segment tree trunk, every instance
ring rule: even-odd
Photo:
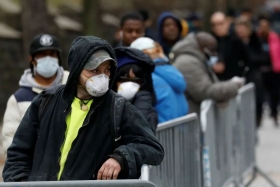
[[[47,8],[46,0],[22,0],[22,19],[23,41],[23,46],[25,59],[28,59],[29,50],[29,46],[32,39],[32,38],[38,34],[47,33],[53,34],[55,31],[56,26],[55,25],[48,13]]]
[[[103,37],[102,30],[103,26],[101,18],[102,15],[101,4],[99,0],[85,0],[83,1],[84,11],[83,19],[84,25],[84,34],[87,35],[93,35],[99,37]]]
[[[205,0],[201,3],[201,7],[203,14],[204,19],[203,20],[204,29],[209,32],[211,31],[210,19],[212,15],[217,9],[216,7],[218,6],[217,3],[217,1],[213,2],[212,0]]]

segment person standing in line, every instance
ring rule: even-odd
[[[119,45],[118,45],[114,47],[123,46],[130,46],[131,43],[137,39],[137,38],[142,37],[145,35],[145,24],[144,19],[140,13],[136,12],[129,12],[122,17],[120,22],[119,37]]]
[[[265,57],[264,65],[261,66],[260,69],[262,73],[264,86],[268,93],[269,99],[269,103],[271,111],[271,116],[274,120],[276,126],[280,126],[278,124],[278,108],[280,97],[280,39],[277,33],[273,32],[271,29],[271,22],[269,17],[264,15],[259,17],[259,21],[258,36],[260,37],[263,51],[264,51]]]
[[[70,72],[66,85],[43,92],[35,97],[23,118],[15,135],[12,143],[7,152],[7,158],[2,176],[5,182],[36,181],[89,180],[136,179],[140,178],[142,164],[158,165],[162,162],[164,155],[163,148],[156,138],[143,114],[128,101],[111,90],[116,74],[117,60],[113,49],[106,40],[92,36],[80,36],[74,40],[71,46],[68,58],[68,64]]]
[[[163,49],[165,56],[167,56],[169,59],[169,54],[171,49],[181,38],[182,29],[181,20],[174,15],[170,12],[164,12],[159,16],[157,25],[158,33],[158,43],[160,44]]]
[[[169,63],[169,59],[165,55],[161,46],[156,42],[149,38],[143,37],[134,41],[131,45],[131,47],[141,50],[148,55],[152,59],[155,66],[155,70],[152,74],[153,84],[156,96],[155,108],[158,114],[159,121],[160,123],[164,122],[187,115],[189,112],[188,104],[186,99],[184,95],[187,85],[186,80],[185,82],[183,75],[175,68]]]
[[[219,81],[212,68],[218,61],[217,50],[217,42],[215,38],[210,34],[205,32],[199,32],[197,33],[192,33],[187,36],[175,45],[172,50],[174,57],[172,65],[178,69],[183,75],[188,85],[185,95],[189,103],[190,113],[194,112],[200,115],[200,106],[203,101],[207,99],[211,99],[219,103],[223,103],[226,102],[237,95],[239,88],[244,85],[245,79],[238,77],[234,77],[227,81]]]
[[[30,68],[25,70],[19,82],[20,88],[9,98],[3,120],[2,137],[2,142],[5,152],[11,144],[15,133],[26,111],[30,105],[32,100],[40,93],[44,90],[48,89],[65,84],[68,77],[69,72],[64,70],[62,66],[61,67],[60,52],[61,52],[59,42],[54,36],[46,34],[42,34],[34,37],[30,45],[29,51],[30,59]]]
[[[246,17],[242,16],[239,17],[234,21],[236,35],[241,39],[246,47],[246,49],[248,53],[249,58],[249,62],[248,71],[246,75],[246,82],[248,83],[252,82],[255,86],[256,102],[256,116],[257,128],[260,127],[261,123],[262,115],[262,108],[264,96],[264,91],[263,80],[261,71],[261,67],[265,64],[265,60],[266,56],[263,51],[262,44],[259,38],[254,30],[251,20]]]
[[[155,105],[156,100],[154,88],[152,78],[152,73],[154,70],[155,66],[151,59],[141,51],[130,47],[119,47],[114,50],[117,56],[118,66],[115,84],[113,86],[113,90],[117,92],[122,95],[125,99],[129,101],[138,109],[139,109],[146,118],[152,130],[156,135],[156,131],[158,123],[158,116],[156,111],[153,106]]]
[[[220,12],[216,12],[212,15],[211,20],[212,30],[218,44],[218,58],[219,56],[218,62],[212,67],[214,71],[217,75],[220,80],[228,80],[236,76],[243,77],[247,66],[248,66],[248,55],[245,46],[241,40],[236,36],[234,32],[230,32],[230,24],[226,17],[224,13]]]

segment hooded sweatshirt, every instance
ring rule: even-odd
[[[190,109],[190,113],[194,112],[200,115],[200,105],[202,101],[208,99],[212,99],[218,102],[223,102],[227,101],[237,95],[237,92],[240,87],[241,86],[237,83],[230,81],[219,82],[218,79],[213,71],[206,63],[207,60],[205,55],[200,49],[199,45],[193,32],[186,37],[175,45],[172,50],[174,55],[173,64],[183,75],[185,79],[188,83],[188,87],[185,94],[189,103]]]
[[[53,82],[50,86],[42,86],[37,83],[32,75],[31,69],[27,69],[21,77],[19,84],[20,88],[9,98],[3,120],[2,139],[3,145],[5,152],[11,144],[15,133],[26,111],[30,105],[32,100],[40,93],[44,90],[55,87],[59,86],[66,83],[68,77],[69,71],[64,71],[62,67],[60,67],[57,72],[57,76]]]
[[[66,118],[70,114],[72,102],[76,95],[80,75],[85,65],[94,52],[100,50],[106,50],[112,58],[116,59],[115,53],[110,45],[105,40],[91,36],[83,36],[74,40],[71,46],[68,59],[68,65],[70,72],[66,85],[61,86],[57,89],[52,89],[40,94],[35,98],[24,116],[22,121],[16,133],[11,146],[8,150],[7,159],[3,172],[4,181],[53,181],[57,179],[60,168],[59,162],[61,155],[61,149],[65,140],[66,124]],[[117,160],[121,166],[121,171],[118,178],[128,179],[135,179],[140,177],[142,164],[157,165],[163,160],[164,152],[162,147],[156,139],[146,120],[139,110],[128,102],[123,102],[122,116],[115,116],[120,118],[120,128],[116,129],[114,121],[110,116],[114,116],[115,108],[113,104],[114,93],[109,89],[102,97],[94,97],[88,113],[68,154],[60,180],[96,180],[98,172],[101,167],[108,158],[113,158]],[[42,117],[38,119],[38,111],[41,101],[44,97],[51,97],[47,104]],[[114,81],[116,72],[116,67],[112,65],[109,86],[111,87]],[[114,135],[116,131],[120,131],[121,137],[116,140]]]
[[[170,51],[173,46],[169,46],[164,40],[163,35],[163,26],[164,22],[167,18],[171,18],[175,20],[178,25],[179,30],[178,34],[177,41],[179,41],[181,37],[182,27],[180,19],[175,16],[175,15],[170,12],[164,12],[159,16],[157,24],[158,34],[158,43],[163,47],[164,53],[168,58],[169,56]]]
[[[143,82],[141,85],[140,89],[136,94],[132,100],[130,102],[140,110],[146,118],[152,129],[155,134],[156,134],[156,130],[158,123],[158,116],[156,111],[153,107],[156,101],[155,93],[153,85],[152,77],[152,73],[154,70],[155,66],[151,58],[150,58],[141,51],[130,47],[120,47],[115,49],[115,52],[117,56],[118,62],[118,69],[128,64],[134,64],[138,66],[143,68],[144,73]],[[117,88],[113,88],[115,89],[113,90],[117,92]],[[117,79],[119,78],[121,77],[117,77]]]

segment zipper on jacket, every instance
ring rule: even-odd
[[[98,104],[98,105],[93,108],[93,109],[89,114],[86,119],[87,121],[83,124],[81,128],[87,126],[89,123],[91,115],[94,113],[98,106],[99,108],[100,104]]]
[[[57,172],[57,177],[58,177],[61,167],[60,163],[61,159],[61,152],[63,147],[64,147],[66,135],[64,134],[67,132],[64,132],[63,142],[62,143],[60,147],[60,151],[59,149],[60,153],[60,155],[58,159],[59,169],[58,174]],[[64,111],[64,114],[68,109],[69,111],[65,118],[65,122],[66,124],[66,120],[69,115],[70,115],[71,111],[72,110],[67,107]],[[62,174],[61,174],[60,178],[61,178]],[[67,131],[67,126],[66,129]],[[63,171],[61,172],[63,173]]]

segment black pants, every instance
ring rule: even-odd
[[[257,122],[256,126],[259,127],[260,127],[261,120],[262,116],[262,109],[264,97],[264,92],[263,81],[262,74],[260,71],[256,70],[251,70],[247,75],[246,77],[247,83],[254,83],[255,87],[255,91],[256,101],[255,99],[256,105],[256,122]]]
[[[271,116],[276,118],[278,113],[278,111],[277,109],[279,104],[280,98],[280,74],[277,74],[273,72],[266,72],[268,73],[263,73],[263,84],[266,91],[268,95],[269,99],[269,103],[271,111]]]

